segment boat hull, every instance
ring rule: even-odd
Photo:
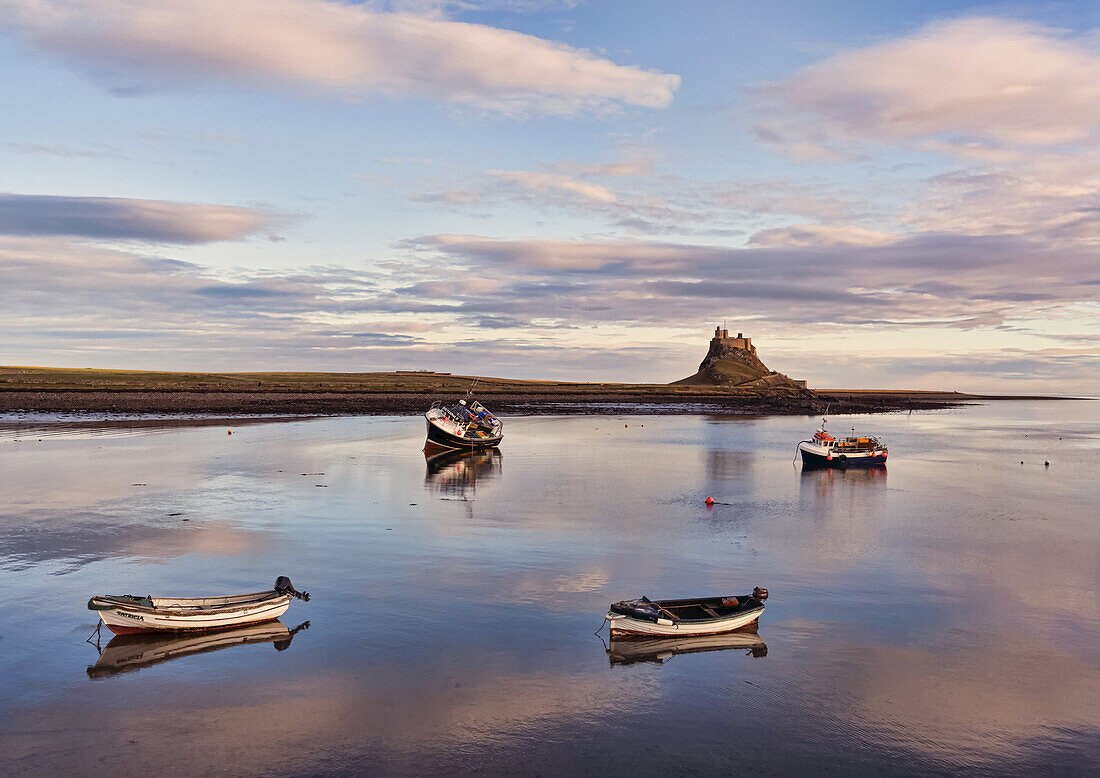
[[[757,622],[764,609],[760,607],[717,619],[702,621],[675,621],[668,619],[661,619],[656,622],[616,613],[608,612],[606,618],[610,624],[610,634],[612,638],[632,636],[643,637],[679,637],[713,635],[736,631]]]
[[[119,635],[160,632],[164,633],[223,629],[265,622],[279,618],[289,607],[291,595],[287,594],[260,603],[246,604],[196,614],[184,613],[168,608],[131,607],[117,604],[108,609],[97,609],[101,620],[113,632]]]
[[[430,419],[426,419],[427,433],[428,440],[435,444],[449,449],[472,450],[481,450],[496,447],[501,443],[503,435],[482,437],[476,436],[468,437],[464,436],[460,437],[444,429]]]
[[[888,455],[886,451],[876,452],[856,452],[831,455],[813,450],[812,444],[800,443],[799,450],[804,466],[816,468],[882,467],[886,465]]]

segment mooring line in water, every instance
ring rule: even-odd
[[[89,636],[86,640],[87,643],[94,646],[101,655],[102,653],[102,649],[100,645],[100,638],[103,622],[99,621],[96,628]],[[92,637],[96,637],[96,642],[92,644]]]
[[[608,623],[606,616],[600,626],[593,634],[599,636],[604,626],[604,625]],[[601,638],[602,640],[602,635]]]

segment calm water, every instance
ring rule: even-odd
[[[1100,753],[1100,402],[1003,403],[946,412],[830,419],[834,433],[856,427],[885,437],[892,453],[888,472],[803,471],[792,462],[796,443],[814,430],[814,419],[686,416],[513,418],[500,453],[425,462],[420,418],[356,418],[176,426],[0,425],[0,764],[3,773],[242,774],[657,774],[669,772],[779,774],[1097,774]],[[183,595],[267,589],[280,573],[314,596],[281,618],[294,637],[278,630],[230,641],[98,650],[84,641],[96,624],[85,602],[94,593]],[[772,591],[758,634],[720,644],[609,651],[593,632],[613,599],[743,593],[756,584]]]

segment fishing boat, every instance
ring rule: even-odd
[[[606,650],[611,666],[632,664],[642,662],[664,664],[676,655],[739,649],[756,658],[767,656],[767,646],[755,631],[742,630],[734,632],[692,637],[628,638],[613,638]]]
[[[757,586],[751,594],[745,595],[704,598],[653,601],[644,596],[637,600],[625,601],[612,604],[605,618],[609,622],[611,638],[630,636],[649,637],[676,637],[710,635],[735,631],[756,623],[765,609],[764,601],[768,598],[768,590]]]
[[[276,651],[282,651],[289,647],[294,634],[310,626],[309,620],[290,630],[280,621],[275,620],[239,627],[213,631],[175,633],[159,632],[115,636],[102,650],[97,662],[86,670],[90,678],[97,679],[134,671],[187,656],[211,652],[242,645],[273,643]]]
[[[429,410],[425,413],[428,440],[433,444],[451,449],[484,449],[499,446],[503,436],[503,423],[489,412],[481,403],[468,396],[452,406],[445,406],[439,401],[434,402]]]
[[[826,431],[826,419],[822,419],[821,427],[810,440],[803,440],[797,445],[804,465],[810,467],[834,467],[841,468],[852,467],[885,466],[888,455],[888,449],[879,438],[872,436],[857,436],[853,428],[852,436],[838,439]]]
[[[96,595],[89,600],[88,609],[98,612],[103,624],[118,635],[148,632],[170,632],[220,629],[275,620],[287,610],[292,598],[309,601],[309,593],[296,591],[289,578],[280,575],[271,590],[245,594],[191,598],[174,598],[127,595]]]

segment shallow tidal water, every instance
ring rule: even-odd
[[[831,418],[830,431],[880,434],[891,448],[888,470],[805,471],[791,459],[819,420],[805,417],[607,416],[510,418],[500,453],[425,460],[422,418],[364,417],[254,423],[0,423],[0,770],[5,774],[604,774],[886,774],[1095,775],[1100,766],[1100,402],[1002,402],[950,411]],[[97,592],[187,596],[266,590],[283,573],[312,601],[293,603],[274,630],[223,640],[98,648],[85,641],[97,623],[85,602]],[[756,635],[672,647],[612,646],[594,633],[612,600],[744,593],[758,584],[772,593]]]

